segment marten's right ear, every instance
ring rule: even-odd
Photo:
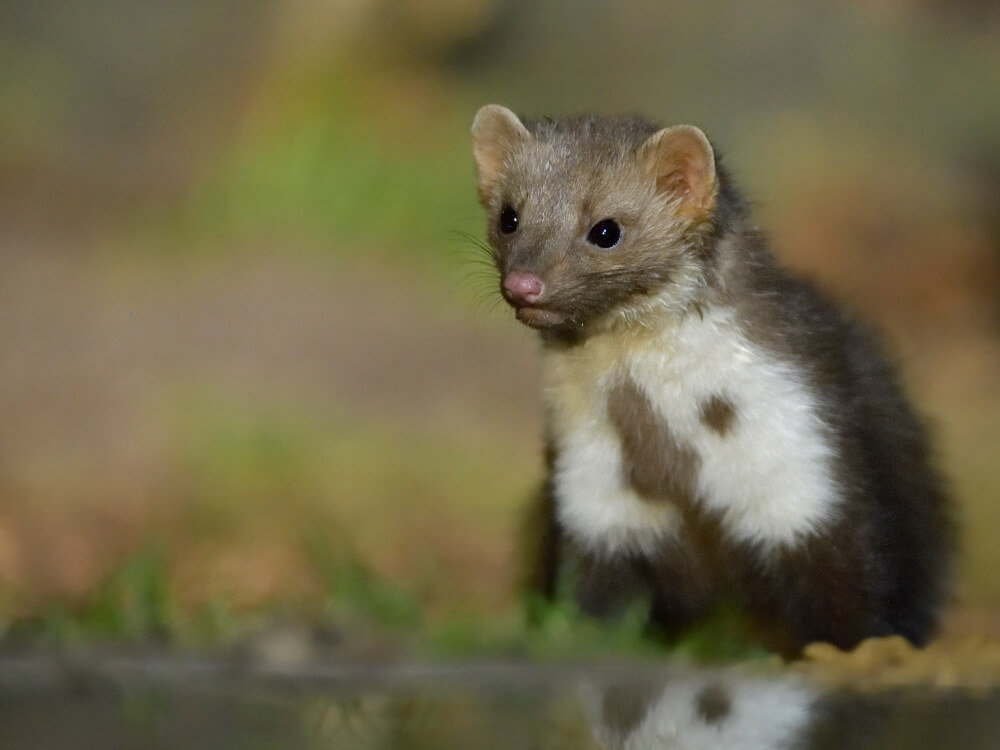
[[[714,150],[704,133],[696,127],[688,125],[679,125],[661,130],[654,134],[640,147],[639,154],[640,163],[655,181],[657,192],[677,201],[679,213],[694,218],[699,218],[707,214],[715,205],[718,188]]]
[[[487,204],[491,195],[497,187],[500,173],[509,154],[514,147],[530,138],[529,132],[515,114],[503,106],[492,104],[481,107],[474,120],[471,131],[472,135],[473,150],[477,167],[479,199],[483,205]]]

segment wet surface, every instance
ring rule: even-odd
[[[875,690],[825,686],[807,675],[768,667],[707,669],[662,665],[551,666],[520,664],[403,665],[354,667],[331,665],[272,667],[174,656],[61,656],[30,654],[0,656],[0,747],[9,750],[37,748],[335,748],[343,750],[489,748],[741,748],[849,749],[1000,748],[1000,689],[908,687]]]

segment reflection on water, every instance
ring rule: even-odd
[[[1000,747],[1000,693],[945,692],[914,689],[862,694],[825,690],[799,677],[760,674],[744,669],[697,670],[677,667],[548,667],[528,665],[400,666],[362,669],[331,667],[270,671],[196,660],[161,659],[9,657],[0,657],[0,749],[47,748],[267,748],[353,750],[496,748],[639,750],[706,748],[825,750],[920,750],[924,748],[985,749]]]
[[[591,692],[590,715],[598,745],[603,748],[700,748],[731,747],[749,750],[799,747],[814,719],[819,716],[817,690],[798,680],[754,677],[732,671],[687,671],[662,676],[659,680],[643,683],[636,680],[616,682]]]

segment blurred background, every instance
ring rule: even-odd
[[[467,129],[478,106],[497,101],[527,115],[641,112],[665,123],[694,122],[709,133],[752,198],[778,253],[885,328],[935,433],[942,464],[953,482],[963,523],[964,555],[948,632],[1000,634],[1000,464],[1000,6],[990,0],[764,0],[753,4],[714,0],[174,0],[170,2],[0,0],[0,630],[32,629],[55,639],[161,637],[194,642],[223,638],[262,613],[288,612],[407,630],[482,631],[475,623],[518,622],[516,537],[522,509],[541,473],[535,340],[498,303],[495,281],[467,234],[483,237]]]

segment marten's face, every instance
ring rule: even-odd
[[[703,275],[699,238],[709,220],[714,196],[714,163],[710,148],[699,130],[684,127],[660,131],[641,121],[580,119],[538,122],[526,127],[510,111],[492,105],[481,110],[472,131],[478,167],[480,198],[488,214],[488,235],[500,277],[501,293],[523,323],[537,329],[579,330],[615,315],[628,317],[655,299],[673,298],[681,308]],[[704,178],[706,166],[711,169],[711,179]]]

